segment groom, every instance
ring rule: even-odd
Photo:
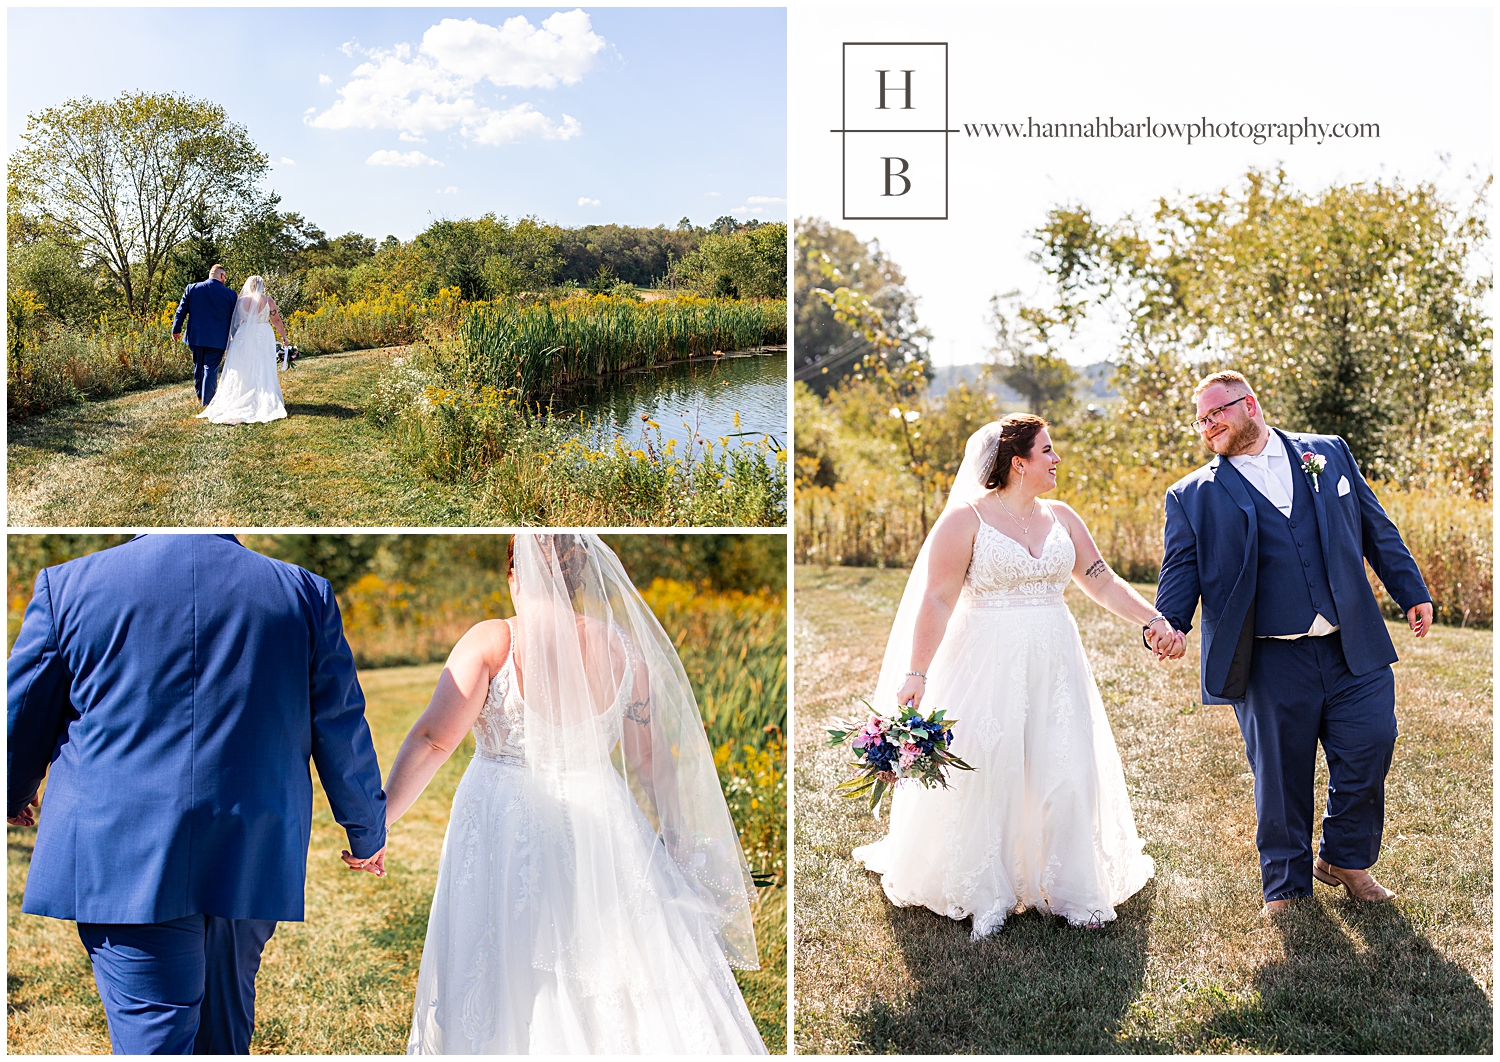
[[[1186,632],[1202,597],[1201,675],[1204,704],[1233,704],[1254,776],[1257,831],[1266,914],[1281,912],[1296,897],[1311,896],[1314,878],[1365,901],[1385,901],[1394,896],[1367,871],[1378,858],[1383,826],[1384,784],[1397,734],[1392,663],[1398,658],[1363,568],[1365,559],[1400,606],[1417,637],[1425,636],[1433,616],[1432,601],[1417,566],[1340,437],[1270,430],[1251,384],[1237,371],[1211,373],[1196,386],[1197,430],[1216,458],[1175,484],[1166,495],[1165,551],[1155,605],[1177,631]],[[1317,745],[1321,741],[1330,774],[1319,856],[1312,858],[1313,786]],[[1179,640],[1169,643],[1166,655],[1181,656]]]
[[[172,337],[175,343],[181,339],[183,323],[187,319],[187,342],[194,357],[194,387],[202,405],[207,406],[212,400],[216,389],[219,367],[227,347],[229,332],[237,297],[226,283],[227,275],[223,266],[216,263],[211,269],[208,280],[187,286],[177,307],[172,326]]]
[[[253,1029],[255,981],[262,951],[279,920],[301,921],[312,812],[311,758],[336,819],[348,833],[348,865],[384,875],[385,797],[355,669],[329,582],[300,568],[255,554],[228,535],[150,535],[40,572],[9,661],[7,817],[13,827],[35,824],[40,782],[49,775],[22,907],[27,913],[74,921],[91,961],[115,1053],[247,1053]]]

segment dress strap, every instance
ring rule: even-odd
[[[972,510],[982,525],[989,526],[973,502],[965,502]]]

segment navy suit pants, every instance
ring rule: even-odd
[[[255,980],[263,949],[276,927],[276,922],[195,915],[155,924],[112,924],[78,923],[79,934],[90,957],[115,1054],[248,1054],[254,1023]]]
[[[192,346],[194,364],[194,381],[195,391],[202,405],[206,406],[211,402],[216,390],[220,365],[225,353],[224,349],[201,346]]]
[[[1245,700],[1234,705],[1253,773],[1257,826],[1256,841],[1260,856],[1264,895],[1269,900],[1312,895],[1314,785],[1317,745],[1322,743],[1330,780],[1319,855],[1331,865],[1346,869],[1368,869],[1378,858],[1383,829],[1385,779],[1390,766],[1397,733],[1393,670],[1387,665],[1359,677],[1349,673],[1339,631],[1324,637],[1308,637],[1291,641],[1263,638],[1255,640]]]

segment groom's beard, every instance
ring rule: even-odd
[[[1205,438],[1206,444],[1211,451],[1222,456],[1236,456],[1250,451],[1259,439],[1260,431],[1256,423],[1246,418],[1243,420],[1228,424],[1223,432],[1211,439]]]

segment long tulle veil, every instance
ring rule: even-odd
[[[535,898],[541,907],[533,960],[586,995],[630,990],[633,920],[618,913],[657,904],[723,952],[732,967],[755,969],[758,962],[749,903],[755,888],[724,798],[696,700],[673,645],[609,548],[593,534],[518,534],[514,540],[518,657],[520,661],[526,754],[538,820],[532,828],[540,880],[554,885]],[[641,837],[655,834],[643,863]],[[632,799],[619,799],[622,779]]]
[[[931,537],[929,533],[911,570],[890,634],[872,704],[879,710],[888,711],[896,707],[895,698],[911,666],[911,651],[917,614],[926,590]],[[974,432],[967,441],[964,458],[944,507],[944,513],[977,501],[989,491],[984,484],[991,472],[1002,431],[1001,422],[989,422]]]
[[[264,292],[264,281],[259,275],[253,275],[248,277],[240,292],[232,315],[229,335],[231,339],[237,334],[244,323],[258,321],[264,322],[269,320],[269,304]]]

